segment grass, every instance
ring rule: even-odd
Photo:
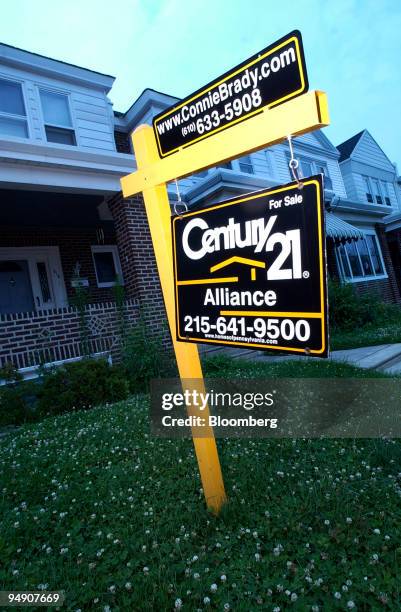
[[[272,362],[260,360],[256,361],[246,360],[234,360],[224,355],[204,360],[203,364],[205,376],[211,376],[231,378],[239,377],[256,378],[327,378],[343,377],[348,378],[388,378],[389,375],[375,370],[358,368],[347,363],[319,359],[297,360],[287,360]]]
[[[66,590],[66,610],[162,611],[175,610],[299,610],[400,610],[401,445],[399,441],[359,440],[218,440],[218,445],[229,502],[218,519],[206,512],[191,440],[164,440],[151,438],[148,432],[148,396],[136,396],[128,401],[48,419],[39,424],[27,426],[0,441],[1,491],[0,588],[18,590],[35,589]],[[316,362],[296,362],[254,366],[245,362],[239,367],[242,375],[285,375],[296,368],[297,375],[368,375],[347,365]],[[238,363],[214,363],[207,363],[208,374],[238,372]]]
[[[330,338],[331,350],[338,350],[347,349],[384,344],[401,343],[401,323],[389,323],[381,326],[369,326],[364,328],[360,328],[355,331],[348,332],[340,331],[333,331]]]

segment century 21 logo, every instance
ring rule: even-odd
[[[194,260],[201,260],[205,255],[223,250],[241,249],[247,247],[254,246],[254,252],[259,254],[263,251],[272,252],[277,244],[282,247],[273,261],[269,262],[267,269],[267,280],[281,280],[306,278],[309,273],[302,273],[301,249],[301,238],[299,229],[289,230],[285,232],[271,232],[277,219],[277,215],[271,215],[267,221],[263,218],[248,220],[243,224],[234,222],[234,218],[230,218],[226,226],[211,228],[203,218],[197,217],[190,220],[186,225],[182,235],[182,247],[188,258]],[[290,255],[292,258],[292,267],[288,268],[283,267]],[[190,245],[195,243],[199,248],[195,249]]]

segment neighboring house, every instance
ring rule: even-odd
[[[39,363],[63,361],[81,357],[79,316],[73,305],[78,286],[85,287],[89,301],[86,312],[91,352],[109,355],[114,353],[118,344],[119,315],[115,303],[113,286],[118,275],[124,284],[126,299],[125,314],[132,323],[138,317],[138,305],[145,305],[157,328],[165,313],[142,198],[122,199],[119,178],[135,170],[135,163],[129,135],[139,124],[151,122],[153,116],[178,99],[147,88],[125,113],[114,112],[108,95],[114,81],[113,77],[5,45],[0,44],[0,366],[10,360],[29,374]],[[320,130],[294,139],[294,150],[303,176],[322,172],[325,178],[326,224],[329,270],[332,275],[356,283],[357,288],[377,287],[386,299],[399,302],[401,230],[401,193],[394,167],[366,130],[336,148]],[[190,207],[205,206],[239,194],[291,181],[288,143],[282,143],[178,181],[180,195]],[[168,186],[171,203],[177,199],[175,183]]]
[[[334,202],[332,207],[342,218],[363,230],[366,239],[336,246],[336,263],[340,278],[348,282],[353,282],[359,290],[378,288],[383,298],[389,301],[400,302],[401,280],[399,262],[400,248],[396,253],[391,243],[393,238],[387,231],[400,226],[401,201],[397,183],[396,168],[366,129],[337,146],[340,153],[339,161],[348,197]],[[398,269],[396,265],[398,256]]]

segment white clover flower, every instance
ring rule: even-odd
[[[221,575],[220,580],[223,582],[225,582],[227,578],[226,575],[222,574],[224,575]]]
[[[352,518],[351,517],[347,517],[346,519],[346,523],[349,524],[353,523],[352,522]]]
[[[334,595],[335,598],[337,599],[341,599],[341,593],[339,592],[335,592]]]
[[[318,605],[313,605],[311,609],[312,612],[319,612],[320,609]]]
[[[228,612],[230,609],[230,605],[229,603],[225,603],[223,607],[223,610],[226,612]]]
[[[115,593],[116,591],[116,587],[115,585],[111,585],[108,589],[110,593]]]
[[[211,601],[209,597],[206,596],[205,598],[204,596],[203,603],[206,605],[210,604],[210,600]]]
[[[380,529],[377,528],[373,530],[373,533],[377,535],[380,535]]]
[[[182,607],[183,603],[181,599],[179,598],[178,597],[175,601],[175,606],[174,606],[176,610],[180,610]]]
[[[146,575],[149,571],[149,567],[145,566],[143,569],[143,571]]]
[[[255,559],[257,562],[260,561],[261,557],[262,556],[258,553],[255,553]]]
[[[326,526],[330,525],[330,522],[327,518],[324,522],[324,523]]]
[[[347,606],[350,610],[351,609],[355,608],[355,603],[351,600],[347,602]]]
[[[126,590],[131,590],[132,588],[132,584],[130,582],[126,582],[125,585]]]
[[[293,602],[297,601],[298,597],[299,596],[295,593],[292,593],[291,596],[291,601]]]
[[[199,579],[200,578],[200,574],[196,572],[193,574],[193,578],[195,579]]]
[[[218,587],[216,583],[213,583],[210,587],[210,591],[214,593],[217,591]]]

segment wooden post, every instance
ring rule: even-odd
[[[197,346],[193,344],[177,342],[176,338],[174,287],[171,224],[171,212],[166,185],[162,184],[144,189],[143,196],[161,284],[171,334],[177,363],[184,390],[188,383],[192,384],[200,390],[203,386],[203,375]],[[201,429],[202,437],[196,437],[196,428],[193,428],[193,440],[206,502],[208,508],[217,514],[226,498],[220,464],[213,429],[210,427]],[[156,142],[152,128],[147,125],[142,125],[134,133],[132,137],[138,168],[147,167],[159,159]],[[204,410],[202,416],[207,419],[208,411]],[[191,413],[190,405],[187,412]]]

